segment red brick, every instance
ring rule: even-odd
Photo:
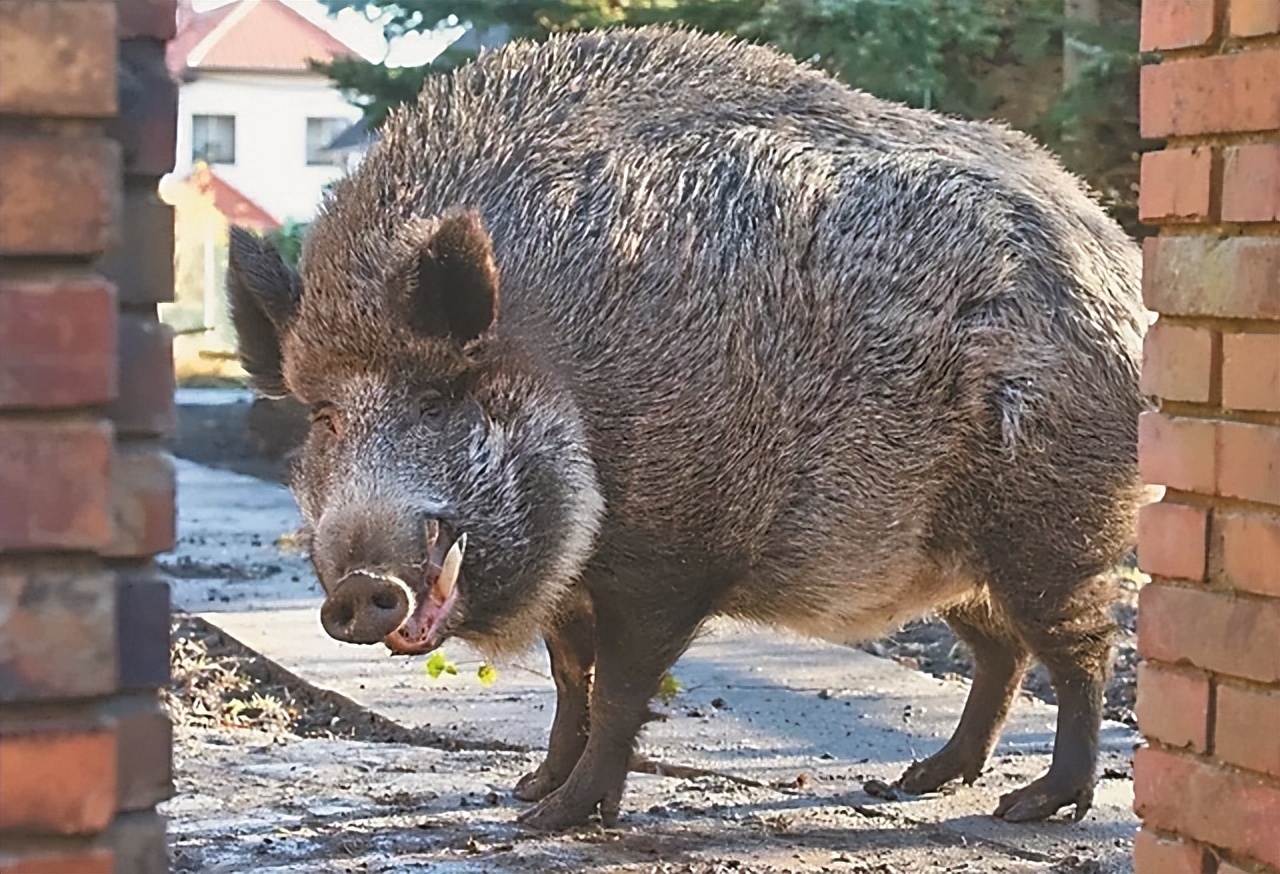
[[[1213,35],[1215,22],[1214,13],[1214,3],[1209,0],[1161,0],[1154,2],[1148,1],[1143,8],[1141,18],[1140,47],[1142,51],[1156,51],[1182,48],[1201,45],[1209,41]]]
[[[1168,315],[1280,319],[1280,237],[1236,237],[1182,236],[1178,237],[1151,237],[1144,241],[1143,298],[1150,309]]]
[[[1139,511],[1138,530],[1138,559],[1140,569],[1148,574],[1199,581],[1205,577],[1208,523],[1208,514],[1206,509],[1165,502],[1144,505]]]
[[[113,720],[117,738],[118,810],[147,810],[172,795],[172,724],[153,693],[144,697],[118,700],[110,703],[106,711]]]
[[[1217,480],[1218,494],[1280,505],[1280,427],[1275,426],[1223,421],[1218,426],[1219,442]]]
[[[1141,159],[1139,209],[1140,219],[1146,222],[1157,222],[1164,219],[1181,219],[1206,220],[1210,218],[1210,202],[1212,151],[1209,147],[1171,149],[1143,154]]]
[[[1215,524],[1221,532],[1223,541],[1222,562],[1226,582],[1236,589],[1280,598],[1280,516],[1260,513],[1215,513]]]
[[[1232,54],[1164,62],[1142,68],[1140,90],[1140,124],[1142,136],[1147,138],[1227,132],[1266,131],[1280,126],[1280,49],[1258,49]]]
[[[114,858],[110,850],[100,849],[58,854],[45,854],[28,856],[0,867],[3,874],[111,874],[115,871]]]
[[[1158,396],[1164,399],[1203,403],[1210,400],[1211,380],[1215,332],[1201,327],[1177,325],[1160,318],[1148,331],[1145,337],[1141,382],[1141,390],[1146,394]]]
[[[1231,0],[1228,16],[1230,35],[1234,37],[1250,37],[1280,32],[1280,0]]]
[[[1274,826],[1280,819],[1280,789],[1252,776],[1214,767],[1183,755],[1153,748],[1138,749],[1135,758],[1134,809],[1145,825],[1177,833],[1185,837],[1245,855],[1271,865],[1280,865],[1280,830]]]
[[[1225,408],[1239,410],[1280,411],[1280,334],[1225,334],[1223,338],[1222,403]]]
[[[121,244],[99,260],[95,266],[104,275],[116,284],[119,301],[123,305],[148,305],[172,300],[174,289],[173,262],[174,217],[172,208],[158,199],[155,182],[125,179],[122,221],[120,229]]]
[[[1209,685],[1207,676],[1196,671],[1167,669],[1148,662],[1140,663],[1138,671],[1136,712],[1140,730],[1146,736],[1169,746],[1190,748],[1197,752],[1204,752],[1208,747],[1209,701]]]
[[[126,690],[152,690],[168,683],[170,678],[169,639],[170,591],[167,578],[153,570],[130,568],[119,572],[117,583],[117,634],[120,689]]]
[[[109,497],[109,480],[113,433],[108,425],[97,421],[0,421],[0,496],[0,552],[11,549],[100,549],[110,542],[112,531]]]
[[[1204,874],[1206,858],[1203,847],[1174,838],[1159,836],[1145,828],[1135,835],[1133,853],[1135,874]]]
[[[115,245],[114,226],[119,208],[119,145],[104,138],[83,138],[0,135],[0,188],[0,255],[99,255]]]
[[[1235,222],[1271,222],[1280,220],[1280,143],[1260,143],[1226,148],[1224,154],[1222,220]]]
[[[1280,681],[1280,648],[1272,644],[1280,638],[1280,601],[1238,597],[1232,594],[1197,588],[1179,588],[1154,582],[1142,588],[1139,598],[1138,647],[1141,657],[1173,664],[1185,662],[1204,669],[1265,683]]]
[[[117,92],[116,71],[115,6],[106,0],[81,0],[73,4],[54,0],[28,0],[0,3],[0,88],[0,112],[22,115],[110,117],[115,114]]]
[[[1144,482],[1182,490],[1213,494],[1215,481],[1216,431],[1218,423],[1210,420],[1168,416],[1158,412],[1146,412],[1141,415],[1139,425],[1139,467]]]
[[[121,436],[152,437],[163,436],[171,432],[175,424],[174,383],[172,356],[172,332],[168,326],[161,324],[152,314],[126,313],[120,317],[118,347],[120,351],[120,383],[118,397],[108,408],[108,414],[116,424],[117,431]]]
[[[169,874],[164,818],[151,811],[122,812],[111,825],[110,840],[115,850],[117,874]]]
[[[114,733],[106,730],[0,735],[0,808],[0,829],[65,834],[93,833],[103,830],[111,821],[116,801],[116,746]]]
[[[113,541],[101,554],[113,557],[143,557],[172,549],[175,541],[175,504],[176,478],[172,458],[157,446],[120,443],[112,467],[112,499],[115,535]]]
[[[1280,688],[1264,689],[1225,683],[1219,685],[1217,692],[1215,728],[1215,755],[1240,767],[1280,777]]]
[[[74,564],[29,566],[12,563],[0,567],[0,702],[41,700],[57,697],[86,697],[113,693],[117,684],[116,595],[114,575],[82,562]]]
[[[163,42],[172,39],[175,34],[176,16],[176,7],[175,0],[117,0],[117,34],[120,40],[131,40],[137,38],[148,38]]]
[[[176,140],[177,84],[170,75],[165,64],[165,46],[156,40],[135,40],[122,43],[120,47],[120,65],[122,74],[119,113],[108,125],[108,132],[122,144],[125,173],[150,177],[154,188],[154,178],[171,170],[174,162]]]
[[[0,407],[63,407],[107,402],[116,393],[116,299],[112,284],[92,279],[27,281],[0,279]]]

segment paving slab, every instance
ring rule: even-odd
[[[976,784],[925,797],[890,801],[869,797],[862,788],[869,778],[892,781],[910,762],[940,748],[958,720],[968,688],[964,681],[938,679],[854,649],[733,623],[713,622],[672,671],[683,688],[663,709],[668,717],[645,730],[641,750],[661,762],[700,768],[763,784],[757,795],[733,804],[695,781],[632,774],[624,801],[623,827],[646,828],[665,810],[692,813],[701,801],[722,808],[715,816],[782,817],[809,833],[827,828],[835,810],[874,809],[884,823],[916,824],[943,840],[1027,864],[1060,864],[1073,859],[1094,871],[1126,871],[1136,820],[1132,812],[1131,754],[1138,737],[1124,725],[1107,723],[1102,734],[1103,772],[1093,809],[1081,824],[1060,820],[1033,825],[1004,823],[989,816],[1000,794],[1036,776],[1048,766],[1056,709],[1026,696],[1017,703],[987,773]],[[318,623],[319,591],[303,554],[276,541],[299,524],[290,495],[276,484],[179,461],[179,547],[163,561],[176,575],[175,604],[202,617],[311,685],[337,693],[407,728],[428,728],[477,747],[506,748],[522,760],[504,770],[505,785],[543,749],[554,708],[554,689],[541,651],[498,668],[498,680],[486,688],[474,673],[483,659],[458,641],[443,647],[459,674],[433,679],[424,672],[425,657],[392,657],[384,648],[344,645],[325,636]],[[445,778],[435,773],[420,775],[424,789]]]

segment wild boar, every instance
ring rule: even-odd
[[[544,636],[559,698],[546,761],[516,786],[529,825],[554,829],[617,815],[630,755],[661,679],[709,616],[727,615],[845,643],[867,638],[929,611],[938,611],[973,652],[977,675],[952,740],[901,776],[901,788],[919,794],[982,772],[1031,655],[1049,667],[1060,706],[1052,768],[999,802],[997,817],[1033,821],[1071,805],[1079,818],[1092,803],[1103,687],[1111,661],[1110,570],[1135,539],[1139,351],[1146,325],[1137,248],[1056,159],[1021,133],[877,100],[767,48],[681,30],[646,29],[556,36],[541,44],[512,43],[426,85],[417,103],[394,113],[363,163],[326,197],[295,275],[259,237],[233,232],[228,287],[244,365],[262,394],[294,396],[312,409],[312,424],[293,482],[326,598],[321,622],[336,639],[422,654],[457,636],[497,655],[522,650]]]

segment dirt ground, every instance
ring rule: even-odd
[[[539,761],[539,753],[513,747],[463,745],[448,736],[405,729],[336,695],[312,687],[196,618],[177,617],[173,638],[173,683],[164,695],[175,722],[175,797],[166,803],[173,870],[180,872],[436,872],[599,871],[710,874],[725,872],[850,872],[880,874],[915,872],[1115,872],[1116,858],[1127,858],[1127,842],[1118,839],[1109,856],[1087,846],[1054,857],[994,844],[911,818],[911,806],[871,797],[862,782],[825,784],[803,772],[777,785],[753,784],[727,775],[693,774],[678,778],[633,773],[628,782],[627,815],[621,828],[591,827],[557,837],[529,833],[514,822],[523,806],[511,798],[510,787]],[[180,406],[179,427],[170,447],[178,456],[280,482],[287,471],[279,449],[289,441],[246,430],[247,404]],[[968,657],[943,623],[922,621],[864,649],[938,676],[970,674]],[[1134,597],[1138,575],[1124,574],[1125,598],[1116,608],[1125,632],[1116,676],[1108,691],[1108,717],[1132,723]],[[1028,691],[1052,701],[1052,692],[1041,670],[1028,676]],[[1017,771],[1017,761],[1001,761],[1002,770]],[[1109,762],[1108,768],[1126,770],[1128,762]]]

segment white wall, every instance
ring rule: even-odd
[[[268,74],[200,73],[199,78],[180,87],[175,175],[185,178],[192,170],[192,115],[235,115],[235,164],[212,164],[216,173],[280,220],[310,220],[320,200],[323,185],[343,174],[343,168],[329,165],[311,166],[306,165],[306,118],[311,117],[342,117],[354,122],[360,117],[360,111],[346,102],[324,77],[308,74]]]

